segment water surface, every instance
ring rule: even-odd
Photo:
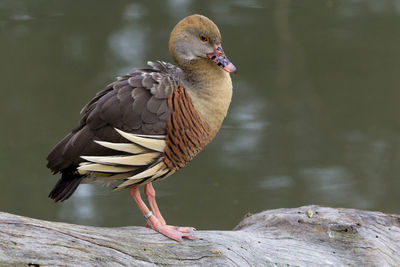
[[[57,180],[45,167],[47,154],[58,141],[78,123],[80,109],[93,95],[116,77],[136,67],[143,67],[148,60],[171,60],[167,46],[170,29],[184,16],[194,13],[201,13],[213,19],[222,31],[225,52],[238,69],[238,75],[233,76],[234,95],[228,117],[216,139],[185,168],[166,180],[155,184],[160,207],[170,224],[189,225],[202,229],[231,229],[248,212],[257,212],[267,209],[314,204],[400,213],[400,134],[400,48],[400,1],[288,1],[241,0],[231,1],[65,1],[0,1],[0,68],[1,72],[0,107],[0,183],[0,210],[17,214],[43,219],[102,226],[143,225],[144,220],[126,191],[116,192],[97,186],[81,186],[71,199],[61,204],[55,204],[46,196]]]

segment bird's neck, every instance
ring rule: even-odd
[[[210,128],[212,136],[216,134],[220,128],[223,121],[226,116],[232,97],[232,84],[230,75],[208,59],[201,59],[199,61],[181,66],[184,76],[182,81],[190,96],[194,107],[204,121],[206,121]]]

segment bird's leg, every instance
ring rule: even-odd
[[[153,212],[155,217],[159,220],[161,224],[166,225],[166,223],[159,210],[155,197],[155,191],[153,185],[152,187],[152,183],[145,184],[144,191],[147,199],[151,208],[152,212]],[[189,233],[196,229],[192,228],[194,227],[183,227],[173,226],[167,225],[167,227],[180,231],[180,232]],[[150,224],[146,224],[147,227],[150,227]]]
[[[141,196],[138,185],[130,187],[129,192],[133,200],[136,204],[144,216],[149,216],[147,219],[147,223],[150,227],[156,231],[176,241],[180,241],[184,238],[190,239],[194,239],[194,236],[186,232],[182,232],[174,227],[169,226],[165,224],[162,224],[156,216],[151,215],[150,211],[142,199]]]
[[[161,224],[166,225],[166,223],[159,210],[158,206],[156,202],[155,195],[155,191],[153,185],[152,187],[152,183],[149,183],[144,186],[144,190],[146,197],[153,212],[156,217],[160,222]]]

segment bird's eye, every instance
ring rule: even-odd
[[[200,40],[203,42],[208,42],[209,40],[206,36],[202,35],[200,35]]]

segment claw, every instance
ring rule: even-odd
[[[190,233],[196,230],[194,227],[183,227],[173,226],[177,231],[185,233]]]
[[[184,238],[191,240],[195,239],[194,235],[190,234],[195,229],[192,227],[180,227],[163,224],[154,216],[151,216],[151,217],[147,219],[146,227],[152,228],[154,230],[174,240],[178,241],[182,241],[183,237]]]

